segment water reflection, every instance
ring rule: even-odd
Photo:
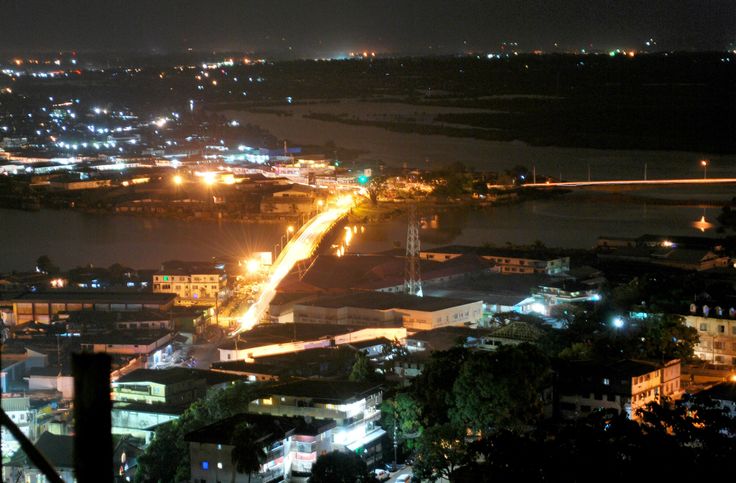
[[[703,233],[707,230],[711,229],[714,225],[706,220],[706,208],[703,208],[703,214],[699,220],[692,222],[693,227],[699,230]]]

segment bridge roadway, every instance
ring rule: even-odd
[[[230,336],[236,335],[242,331],[249,330],[259,322],[276,293],[276,289],[280,283],[298,262],[311,256],[323,238],[343,216],[347,214],[353,205],[353,196],[345,195],[334,200],[329,207],[308,221],[293,237],[285,246],[271,268],[271,274],[264,286],[257,300],[250,306],[245,314],[239,318],[239,326]]]
[[[682,179],[662,179],[640,180],[618,180],[596,181],[576,181],[558,182],[530,183],[521,185],[521,187],[528,188],[548,188],[555,187],[584,188],[588,187],[592,188],[601,187],[651,187],[693,185],[723,185],[736,184],[736,178],[686,178]]]

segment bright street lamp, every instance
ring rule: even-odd
[[[182,176],[177,174],[177,175],[174,176],[173,179],[174,184],[179,185],[183,184],[183,180]]]
[[[623,328],[624,324],[624,320],[620,317],[615,317],[612,322],[614,327],[618,329],[619,329]]]
[[[707,167],[709,163],[708,160],[704,159],[700,161],[700,163],[704,170],[704,179],[708,178],[707,177]]]

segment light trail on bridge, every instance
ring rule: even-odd
[[[736,178],[685,178],[683,179],[666,179],[644,180],[618,180],[596,181],[576,181],[558,182],[530,183],[519,185],[522,187],[536,188],[549,187],[574,187],[597,186],[615,186],[656,185],[707,185],[736,184]]]
[[[345,195],[336,199],[333,206],[329,207],[306,223],[286,245],[272,266],[272,270],[269,279],[265,284],[257,300],[251,305],[243,316],[239,318],[239,326],[230,336],[235,336],[241,332],[249,330],[255,326],[265,312],[276,293],[276,289],[281,282],[290,272],[298,262],[309,257],[317,247],[323,238],[338,220],[348,213],[353,204],[353,196]]]

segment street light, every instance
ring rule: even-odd
[[[704,179],[708,178],[707,177],[707,167],[709,163],[708,160],[704,159],[700,161],[700,163],[704,170]]]
[[[177,174],[177,175],[174,176],[173,179],[174,184],[179,185],[183,184],[183,180],[182,176]]]
[[[619,329],[623,328],[624,324],[624,320],[620,317],[615,317],[612,322],[614,327],[618,329]]]

